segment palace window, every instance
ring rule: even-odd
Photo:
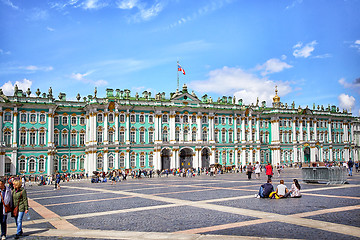
[[[85,125],[85,117],[80,117],[80,125]]]
[[[229,124],[230,125],[234,124],[233,123],[233,121],[232,117],[230,117],[228,118]]]
[[[167,115],[163,115],[162,117],[162,121],[163,123],[167,123],[168,122],[168,118]]]
[[[202,118],[202,123],[205,124],[207,123],[207,118],[208,117],[204,116]]]
[[[145,118],[143,114],[142,113],[139,117],[139,121],[142,123],[146,122],[145,121]]]
[[[208,140],[208,136],[207,138],[208,133],[207,135],[207,131],[205,128],[202,132],[202,141],[207,142]]]
[[[214,124],[216,124],[216,126],[219,122],[218,117],[214,117]]]
[[[85,133],[80,133],[79,138],[80,142],[80,146],[84,146],[85,144]]]
[[[180,132],[177,128],[175,131],[175,141],[177,141],[178,142],[180,138]]]
[[[175,121],[176,123],[180,123],[180,116],[178,115],[175,116]]]
[[[71,119],[71,123],[72,125],[76,125],[77,123],[77,118],[74,116],[72,116]]]
[[[231,152],[229,152],[229,161],[232,166],[233,163],[233,153]]]
[[[26,118],[26,114],[24,113],[23,112],[20,116],[20,122],[25,123],[27,121]]]
[[[113,169],[114,167],[114,158],[111,154],[108,159],[108,167],[109,169]]]
[[[71,133],[71,146],[75,146],[77,144],[77,140],[76,142],[77,138],[76,140],[77,137],[77,134],[75,133]]]
[[[67,171],[68,169],[68,161],[65,157],[63,160],[62,158],[61,165],[61,170],[63,171]]]
[[[184,123],[188,123],[188,116],[186,115],[183,116],[183,121]]]
[[[192,117],[192,123],[196,123],[196,116],[194,114]]]
[[[122,155],[121,155],[119,160],[119,164],[120,168],[124,168],[125,166],[125,157]]]
[[[134,129],[130,131],[130,141],[131,143],[135,143],[136,141],[136,132]]]
[[[192,133],[192,141],[195,142],[196,140],[196,130],[193,130]]]
[[[45,132],[40,132],[39,135],[39,145],[43,146],[44,144],[45,146]]]
[[[62,135],[62,144],[63,146],[67,146],[68,144],[68,134],[65,132],[63,132]]]
[[[222,143],[225,143],[226,141],[226,132],[224,129],[222,132]]]
[[[183,141],[186,142],[188,141],[188,131],[186,128],[183,133]]]
[[[4,141],[6,145],[7,146],[11,146],[11,132],[9,131],[5,131],[4,134]]]
[[[135,123],[136,121],[136,115],[132,114],[130,117],[130,121],[131,123]]]
[[[153,131],[149,131],[149,143],[154,143],[154,132]]]
[[[219,161],[219,151],[215,151],[215,163],[218,163]]]
[[[162,141],[164,142],[168,142],[168,131],[167,130],[163,130],[162,135]]]
[[[54,125],[58,125],[59,123],[59,118],[60,117],[56,116],[54,118]]]
[[[141,143],[145,143],[145,131],[144,130],[140,130],[140,140],[139,138],[140,142]]]
[[[109,131],[108,136],[108,142],[111,144],[115,143],[114,142],[114,131],[110,130],[112,131]]]
[[[54,170],[56,173],[59,169],[59,163],[58,159],[54,159]]]
[[[36,170],[36,163],[35,158],[34,160],[33,158],[29,160],[29,171],[31,172],[35,172]]]
[[[36,114],[31,114],[30,117],[30,122],[32,123],[36,123]]]
[[[33,146],[34,145],[36,145],[36,133],[34,132],[30,132],[29,144]]]
[[[145,166],[145,156],[144,155],[140,155],[140,166],[143,167]]]
[[[241,132],[239,129],[237,132],[237,136],[236,137],[238,141],[241,141]]]
[[[114,116],[111,112],[108,116],[108,120],[110,123],[114,122]]]
[[[59,145],[59,134],[58,133],[54,133],[54,145],[57,146]]]
[[[153,154],[149,155],[149,166],[152,167],[153,165],[153,155],[151,155]]]
[[[241,122],[241,118],[239,117],[237,117],[236,121],[239,126],[241,124],[240,120]]]
[[[233,132],[231,131],[229,131],[229,142],[232,143],[233,141]]]
[[[9,112],[5,112],[4,117],[4,122],[11,122],[11,113]]]
[[[97,164],[96,165],[98,170],[102,170],[103,168],[103,159],[102,155],[98,155],[97,160]]]
[[[149,123],[153,123],[153,115],[149,115]]]
[[[40,121],[41,123],[45,123],[45,114],[40,114]]]
[[[124,114],[121,114],[119,118],[119,120],[122,124],[123,123],[125,122],[125,118]]]
[[[125,143],[125,132],[124,131],[120,131],[120,134],[119,139],[120,143]]]
[[[84,167],[85,159],[81,158],[80,161],[80,169],[84,169]]]
[[[97,113],[97,122],[103,122],[103,116],[100,112],[98,115]]]
[[[135,168],[136,166],[136,156],[135,155],[131,155],[130,160],[130,164],[132,168]]]
[[[215,131],[214,136],[215,139],[214,139],[217,144],[219,141],[219,131]]]
[[[70,162],[70,168],[71,170],[75,170],[76,168],[76,159],[74,158],[72,158]]]
[[[225,125],[226,123],[226,119],[227,118],[223,117],[221,119],[221,124]]]
[[[68,117],[67,116],[63,116],[62,119],[62,125],[66,126],[67,124],[68,126]]]
[[[24,159],[21,159],[19,164],[19,168],[20,172],[25,172],[26,170],[26,164],[24,163],[26,163]]]
[[[226,165],[226,151],[223,151],[222,154],[222,164],[225,165]]]

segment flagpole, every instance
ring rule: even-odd
[[[177,60],[177,92],[179,89],[179,72],[178,68],[179,64],[179,60]]]

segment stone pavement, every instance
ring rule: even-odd
[[[88,181],[79,181],[62,183],[61,190],[54,191],[52,186],[33,186],[27,188],[29,199],[31,220],[24,220],[24,239],[171,239],[332,239],[360,239],[360,173],[356,173],[348,179],[350,184],[338,185],[310,184],[301,183],[303,197],[296,199],[254,199],[254,194],[258,192],[259,186],[267,180],[263,173],[260,180],[247,180],[245,173],[221,174],[213,177],[203,175],[192,178],[184,178],[175,176],[147,179],[132,179],[113,185],[109,183],[92,184]],[[290,188],[293,178],[301,179],[301,171],[297,169],[285,169],[280,178],[275,175],[273,182],[275,188],[280,179],[284,179],[286,185]],[[8,218],[8,238],[13,238],[15,231],[14,219]]]

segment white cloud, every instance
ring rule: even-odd
[[[44,67],[45,66],[38,66],[31,65],[27,66],[20,66],[19,69],[22,69],[34,72],[37,71],[52,71],[53,69],[53,67],[52,66],[48,66]]]
[[[87,0],[82,3],[82,8],[87,10],[88,9],[99,9],[107,6],[109,5],[105,2],[104,2],[97,0]]]
[[[49,31],[51,31],[51,32],[55,31],[55,29],[50,27],[45,28]]]
[[[0,49],[0,55],[9,55],[12,53],[9,51],[5,51],[2,49]]]
[[[318,56],[313,56],[313,58],[317,58],[321,59],[324,58],[328,58],[332,57],[332,55],[327,53],[328,54],[316,55]]]
[[[35,8],[29,11],[29,16],[28,14],[27,20],[34,21],[44,20],[48,19],[49,15],[47,11],[48,10],[38,9],[40,8]]]
[[[13,84],[12,85],[11,81],[6,82],[5,84],[1,86],[2,91],[3,89],[4,94],[8,96],[13,95],[14,91],[14,86],[17,85],[18,87],[18,89],[25,91],[29,88],[31,88],[32,82],[33,81],[26,79],[21,80],[23,81],[17,81]]]
[[[317,41],[315,40],[311,42],[302,47],[303,43],[300,42],[293,46],[293,48],[295,48],[293,55],[297,58],[301,57],[306,58],[310,56],[311,54],[315,49],[314,47],[317,43]]]
[[[360,52],[360,40],[356,40],[353,44],[350,45],[351,48],[355,48],[356,49]]]
[[[303,0],[297,0],[293,1],[291,5],[286,6],[286,10],[290,9],[294,7],[298,4],[301,4]]]
[[[343,86],[345,88],[353,89],[354,90],[358,92],[359,94],[360,92],[360,77],[358,78],[357,78],[351,83],[347,82],[345,78],[342,78],[338,80],[339,84]]]
[[[246,103],[255,103],[258,96],[260,101],[266,100],[268,105],[274,96],[275,85],[278,85],[279,95],[286,95],[292,91],[290,84],[286,82],[279,81],[275,82],[266,78],[260,78],[254,74],[251,73],[240,68],[231,68],[226,66],[221,69],[217,69],[209,72],[209,79],[195,81],[188,83],[189,87],[201,93],[207,93],[211,92],[229,96],[235,95],[237,99],[241,98]]]
[[[346,94],[343,93],[338,96],[338,98],[339,104],[341,108],[350,110],[349,109],[354,107],[355,105],[355,98],[352,96],[350,96]]]
[[[13,4],[11,0],[1,0],[4,4],[9,6],[14,9],[18,10],[19,8],[19,7]]]
[[[93,71],[88,72],[83,74],[79,73],[72,73],[70,77],[76,80],[87,84],[91,84],[95,86],[104,86],[108,85],[108,82],[104,80],[93,80],[86,78],[84,78],[93,73]]]
[[[274,58],[267,60],[265,63],[256,67],[257,70],[263,70],[261,74],[263,76],[265,76],[269,74],[284,71],[282,70],[294,67],[276,58]]]
[[[117,7],[121,9],[132,9],[137,6],[138,2],[138,0],[124,0],[122,1],[118,1],[117,3]]]

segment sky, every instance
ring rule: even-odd
[[[75,100],[78,93],[83,97],[93,93],[96,86],[99,97],[105,97],[107,88],[118,89],[130,89],[133,97],[136,92],[150,91],[154,97],[157,92],[165,92],[167,97],[177,89],[177,74],[179,74],[180,88],[186,83],[190,92],[194,91],[199,98],[206,94],[215,100],[223,96],[235,96],[247,104],[265,101],[270,107],[276,85],[282,102],[290,105],[294,101],[297,106],[334,105],[352,112],[354,116],[360,116],[360,0],[167,0],[0,0],[0,87],[6,95],[12,95],[15,83],[20,89],[27,90],[30,86],[33,96],[38,88],[46,94],[51,86],[55,97],[61,92],[67,93],[67,100]],[[185,75],[178,71],[177,60],[185,71]]]

